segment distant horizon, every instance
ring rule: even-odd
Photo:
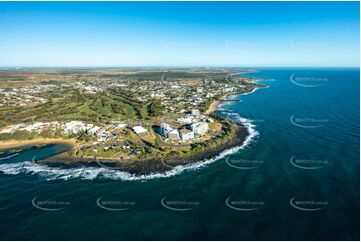
[[[11,68],[16,69],[37,68],[42,69],[40,68],[47,69],[45,68],[64,69],[70,69],[77,68],[82,69],[107,68],[114,69],[119,68],[123,69],[128,68],[132,69],[135,68],[242,68],[246,69],[253,68],[356,68],[360,69],[360,66],[227,66],[223,65],[215,66],[164,66],[158,65],[160,66],[0,66],[0,70],[2,69]]]

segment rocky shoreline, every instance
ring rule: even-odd
[[[55,166],[68,167],[83,165],[95,167],[100,167],[122,171],[137,175],[148,175],[156,173],[162,173],[170,170],[177,166],[183,165],[188,165],[208,160],[218,156],[222,152],[238,146],[242,146],[246,140],[246,139],[249,134],[248,130],[242,122],[234,122],[228,119],[228,122],[235,124],[235,135],[224,144],[217,146],[218,147],[207,148],[203,151],[196,154],[183,157],[171,157],[164,159],[147,159],[119,160],[99,158],[98,159],[90,158],[54,156],[41,160],[34,160],[35,163]],[[226,97],[231,95],[248,93],[252,93],[255,89],[264,87],[262,84],[243,93],[229,93],[222,98],[222,100]],[[208,113],[213,113],[216,109],[219,103],[219,100],[212,103]]]
[[[234,136],[226,143],[214,148],[210,148],[200,153],[184,157],[177,157],[166,159],[129,160],[100,159],[71,157],[51,157],[41,160],[34,160],[35,163],[48,165],[72,167],[82,165],[115,169],[138,175],[146,175],[168,171],[179,165],[186,165],[210,159],[215,157],[224,151],[242,145],[249,134],[246,128],[243,124],[237,123]]]

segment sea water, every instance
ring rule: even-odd
[[[304,240],[359,240],[359,168],[360,162],[359,125],[360,69],[345,68],[321,69],[261,68],[257,72],[249,74],[267,86],[247,95],[235,95],[230,97],[240,102],[224,102],[219,108],[219,114],[245,122],[250,133],[245,145],[225,152],[213,159],[186,167],[177,167],[168,173],[139,177],[120,171],[105,168],[79,166],[68,168],[39,165],[30,162],[34,156],[39,159],[67,149],[63,146],[58,145],[26,150],[8,159],[10,153],[0,154],[0,239],[5,240]]]

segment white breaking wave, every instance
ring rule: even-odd
[[[137,175],[115,169],[102,167],[95,167],[83,166],[67,168],[50,166],[47,165],[34,163],[30,161],[27,161],[15,163],[8,163],[0,164],[0,171],[5,174],[10,175],[24,174],[37,175],[47,180],[62,180],[81,179],[86,180],[101,179],[124,180],[143,180],[169,177],[177,175],[187,170],[196,170],[202,167],[210,164],[227,156],[235,153],[247,146],[258,134],[258,132],[254,130],[255,125],[250,120],[242,118],[235,113],[234,116],[229,118],[242,122],[247,129],[249,134],[242,145],[224,151],[214,158],[203,161],[201,161],[191,164],[177,166],[170,170],[163,173],[157,173],[146,175]]]
[[[214,158],[203,161],[201,161],[191,164],[177,166],[170,170],[163,173],[157,173],[146,175],[136,175],[126,172],[110,168],[82,166],[69,168],[55,167],[41,164],[37,164],[30,161],[26,161],[17,163],[10,163],[0,164],[0,171],[6,174],[11,175],[24,174],[37,175],[47,180],[62,180],[81,179],[85,180],[102,179],[125,180],[142,180],[175,176],[187,170],[195,170],[212,163],[227,156],[237,152],[242,149],[250,143],[254,137],[258,136],[258,132],[254,130],[254,125],[246,119],[240,118],[240,119],[248,130],[249,134],[242,145],[224,151]]]

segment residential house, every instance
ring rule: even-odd
[[[135,133],[140,136],[148,134],[148,131],[144,128],[141,126],[135,126],[132,128]]]
[[[196,109],[192,109],[191,114],[195,116],[199,116],[200,114],[200,110]]]
[[[128,125],[125,123],[118,123],[115,128],[118,129],[123,129]]]

